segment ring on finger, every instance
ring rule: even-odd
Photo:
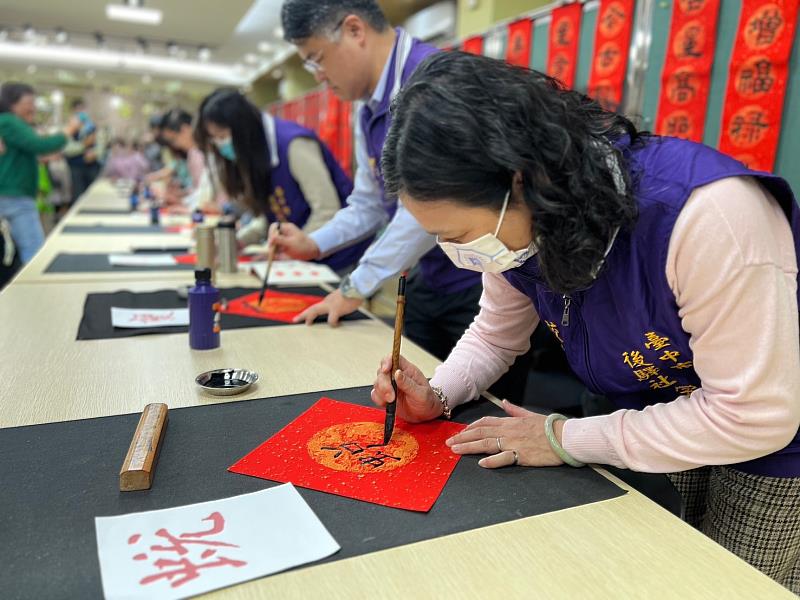
[[[518,453],[516,450],[512,450],[513,454],[513,461],[512,466],[518,465],[518,462],[519,458]]]
[[[501,439],[502,438],[498,437],[497,436],[496,440],[497,447],[498,453],[504,452],[503,451],[501,444]]]

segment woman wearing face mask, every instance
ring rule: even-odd
[[[427,231],[437,235],[444,250],[459,267],[484,271],[480,314],[429,383],[415,366],[402,359],[398,373],[398,416],[411,421],[431,420],[474,398],[500,376],[515,357],[527,349],[528,336],[540,319],[558,336],[573,370],[590,390],[613,401],[621,409],[609,415],[567,420],[559,415],[541,416],[504,402],[507,418],[483,418],[447,442],[456,454],[488,454],[478,463],[484,467],[607,464],[644,472],[667,473],[685,499],[687,521],[797,593],[800,589],[800,350],[798,340],[797,255],[800,250],[800,214],[787,182],[775,176],[756,171],[701,144],[637,133],[632,123],[539,73],[463,53],[441,53],[422,63],[398,98],[382,160],[386,183]],[[389,359],[383,361],[371,396],[378,406],[393,401]]]
[[[322,226],[343,206],[352,189],[352,183],[328,149],[311,130],[262,112],[237,91],[220,88],[204,99],[200,107],[200,115],[195,134],[198,145],[213,156],[217,171],[217,178],[228,197],[239,200],[255,218],[237,233],[241,245],[259,242],[266,238],[268,225],[275,221],[292,224],[309,232]],[[356,262],[370,242],[371,238],[321,260],[335,269],[343,269]]]

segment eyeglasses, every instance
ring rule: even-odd
[[[315,75],[324,70],[322,63],[324,56],[321,50],[315,58],[308,58],[303,61],[303,66],[305,70],[313,75]],[[340,41],[338,33],[341,28],[346,17],[339,21],[339,22],[331,31],[328,36],[333,43]]]

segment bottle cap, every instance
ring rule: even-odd
[[[196,281],[211,281],[211,268],[204,268],[206,269],[195,270],[195,277]]]

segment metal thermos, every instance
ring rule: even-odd
[[[218,223],[217,230],[218,261],[220,272],[227,273],[236,273],[238,257],[235,230],[235,222],[230,219],[223,219]]]
[[[216,254],[214,230],[213,226],[204,224],[198,224],[196,228],[196,251],[197,257],[196,270],[209,269],[213,271],[216,267]]]

